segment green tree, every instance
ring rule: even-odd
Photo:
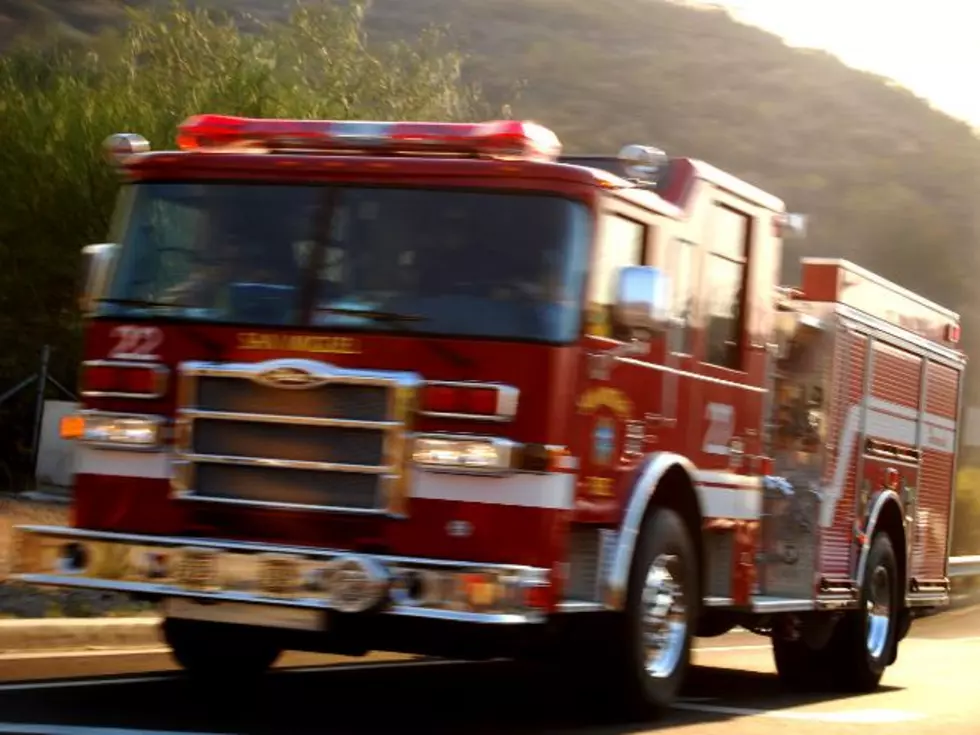
[[[295,7],[286,19],[268,22],[177,5],[132,11],[125,27],[83,46],[67,41],[56,43],[22,43],[0,57],[0,176],[5,191],[0,212],[0,346],[0,391],[36,369],[38,352],[45,342],[54,346],[53,375],[70,382],[77,361],[78,327],[74,298],[80,247],[105,238],[117,182],[101,155],[101,141],[114,132],[139,132],[157,147],[169,147],[179,123],[192,114],[207,112],[269,117],[399,119],[470,119],[485,113],[480,90],[462,80],[460,54],[446,48],[442,34],[424,29],[413,39],[373,43],[364,30],[362,5],[321,2]],[[25,438],[26,416],[9,414],[27,406],[0,407],[0,458]]]

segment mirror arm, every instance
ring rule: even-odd
[[[649,349],[650,342],[633,337],[629,342],[617,345],[608,350],[589,353],[589,371],[591,379],[600,380],[608,379],[612,366],[616,359],[646,354]]]

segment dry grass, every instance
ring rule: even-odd
[[[0,498],[0,619],[24,618],[79,617],[104,616],[127,616],[149,614],[151,609],[147,604],[133,602],[121,595],[79,590],[42,589],[5,581],[10,572],[12,531],[14,526],[31,524],[46,525],[64,525],[67,521],[67,505],[33,501],[8,496]]]

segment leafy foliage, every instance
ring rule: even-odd
[[[478,89],[461,81],[461,55],[445,49],[443,36],[426,30],[413,40],[371,44],[364,30],[362,6],[325,3],[297,7],[284,21],[267,22],[178,6],[128,11],[128,22],[119,34],[105,34],[84,47],[63,39],[53,44],[20,44],[0,59],[0,179],[4,184],[4,206],[0,208],[0,288],[5,306],[0,322],[0,390],[35,371],[41,345],[53,345],[52,374],[68,383],[77,361],[77,321],[74,298],[80,247],[105,238],[117,181],[101,156],[101,142],[113,132],[137,131],[159,146],[170,146],[180,120],[203,111],[260,116],[391,119],[417,118],[460,119],[486,114]],[[30,426],[30,420],[0,420],[0,457],[29,440],[16,428]],[[23,402],[0,411],[26,410]]]
[[[126,0],[154,11],[129,17],[114,0],[0,0],[0,49],[20,32],[85,41],[97,54],[21,52],[0,61],[0,162],[10,201],[0,212],[0,289],[17,308],[9,325],[0,324],[6,350],[0,354],[0,387],[27,371],[41,341],[65,346],[71,331],[74,257],[79,245],[103,237],[113,181],[95,153],[102,136],[125,129],[141,132],[159,144],[171,140],[174,123],[186,114],[203,110],[375,117],[453,117],[489,111],[466,82],[478,82],[492,107],[511,101],[515,117],[536,118],[556,130],[570,151],[612,152],[629,141],[657,144],[676,154],[700,157],[784,198],[791,209],[812,216],[807,240],[787,243],[783,280],[795,281],[799,255],[845,256],[963,314],[966,350],[980,355],[980,285],[975,278],[980,240],[980,144],[974,132],[888,80],[851,69],[827,53],[787,48],[779,38],[733,21],[722,12],[701,10],[666,0],[373,0],[363,19],[356,4],[317,2],[279,27],[282,6],[269,0],[201,0],[196,6],[246,9],[260,19],[219,20],[190,11],[159,11],[162,0]],[[980,514],[965,483],[956,524],[958,549],[980,549],[980,540],[969,536]],[[441,52],[440,36],[423,30],[432,21],[448,25],[469,58]],[[980,401],[980,370],[970,371],[968,403]],[[242,28],[261,29],[261,37],[246,37]]]

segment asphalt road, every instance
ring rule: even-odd
[[[174,672],[165,650],[125,653],[110,651],[0,656],[0,733],[49,733],[53,735],[98,735],[101,728],[189,733],[336,733],[389,735],[396,732],[445,733],[570,733],[606,735],[653,732],[698,735],[782,735],[789,727],[797,735],[864,733],[869,725],[887,726],[889,735],[976,735],[980,721],[980,671],[980,606],[917,621],[878,693],[857,697],[803,697],[782,692],[775,677],[768,642],[745,631],[699,642],[695,668],[682,703],[657,723],[625,723],[592,705],[588,680],[568,691],[510,664],[386,664],[303,655],[289,655],[258,690],[222,698],[193,689]]]

